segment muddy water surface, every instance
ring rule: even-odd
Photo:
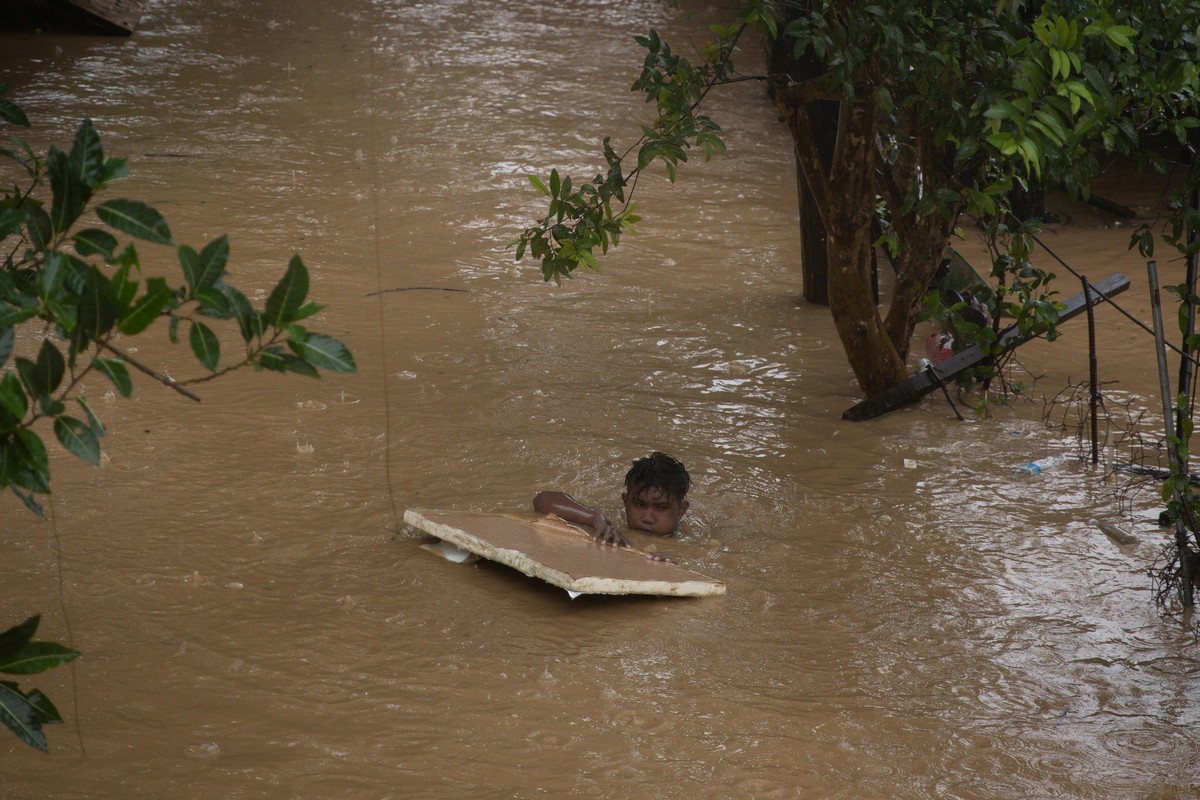
[[[228,231],[237,285],[266,292],[296,251],[313,271],[313,295],[329,306],[314,325],[351,345],[359,373],[316,381],[245,374],[204,386],[196,405],[143,381],[129,403],[94,385],[89,397],[110,428],[99,470],[58,455],[46,522],[31,517],[11,495],[0,497],[1,597],[9,622],[41,610],[43,637],[71,642],[86,653],[76,665],[37,677],[69,721],[51,730],[48,757],[0,736],[0,798],[465,798],[469,797],[744,798],[1186,798],[1200,793],[1196,647],[1185,631],[1155,616],[1145,574],[1163,540],[1152,490],[1133,497],[1125,518],[1144,543],[1122,553],[1086,521],[1118,514],[1118,484],[1073,462],[1038,478],[1013,478],[1012,468],[1034,457],[1077,451],[1071,434],[1046,430],[1038,404],[1005,409],[987,423],[960,423],[942,399],[858,426],[838,417],[858,396],[826,312],[800,305],[790,144],[756,88],[721,93],[713,113],[726,122],[732,157],[638,188],[647,221],[604,262],[604,274],[546,287],[533,266],[515,266],[503,246],[540,208],[523,176],[555,166],[588,175],[603,135],[628,136],[645,108],[626,91],[640,58],[631,37],[655,26],[679,45],[704,36],[709,6],[690,18],[657,2],[210,2],[162,0],[131,39],[0,34],[0,75],[30,114],[39,148],[67,142],[79,118],[93,117],[109,152],[131,157],[133,177],[119,191],[159,206],[179,240],[198,246]],[[696,480],[687,535],[664,545],[684,563],[727,581],[727,597],[701,601],[576,599],[498,567],[454,565],[429,556],[398,518],[406,506],[520,510],[538,488],[561,487],[616,513],[619,480],[630,461],[657,447],[682,457]],[[1144,271],[1108,218],[1078,209],[1045,240],[1094,280],[1121,269],[1135,279],[1126,305],[1147,320]],[[1145,338],[1104,308],[1101,367],[1115,400],[1154,410],[1153,352]],[[1021,356],[1041,395],[1086,375],[1082,321],[1055,347],[1030,346]],[[147,339],[137,354],[181,377],[197,373],[184,353]],[[147,270],[168,272],[173,254],[142,247]]]

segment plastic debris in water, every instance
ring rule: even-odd
[[[1052,469],[1067,460],[1067,456],[1063,455],[1057,455],[1029,462],[1015,470],[1013,474],[1022,475],[1028,475],[1039,474]]]

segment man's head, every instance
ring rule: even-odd
[[[622,495],[628,528],[666,536],[674,532],[681,517],[686,513],[688,506],[686,495],[690,487],[690,478],[684,466],[679,460],[660,452],[654,452],[650,456],[635,461],[625,477],[626,490]]]

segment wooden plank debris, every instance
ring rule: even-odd
[[[950,382],[960,373],[975,366],[986,358],[977,345],[954,355],[940,365],[932,365],[907,380],[853,406],[842,415],[843,420],[862,421],[876,418],[916,402],[939,386]],[[1129,288],[1130,279],[1119,272],[1090,286],[1089,292],[1093,305],[1105,298],[1116,296]],[[1065,308],[1057,314],[1057,322],[1062,323],[1087,310],[1083,291],[1064,300]],[[1035,337],[1022,335],[1015,328],[1003,334],[999,339],[1006,352]]]
[[[631,548],[617,548],[594,543],[587,533],[553,515],[514,514],[408,509],[404,515],[405,523],[482,558],[500,563],[564,589],[572,594],[653,595],[704,597],[725,594],[725,585],[719,581],[669,562],[651,560],[641,551]]]

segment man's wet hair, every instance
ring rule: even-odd
[[[635,461],[625,477],[626,490],[636,495],[648,489],[655,488],[659,489],[669,498],[676,501],[682,501],[690,488],[690,477],[682,462],[675,458],[661,452],[655,451],[649,456]]]

